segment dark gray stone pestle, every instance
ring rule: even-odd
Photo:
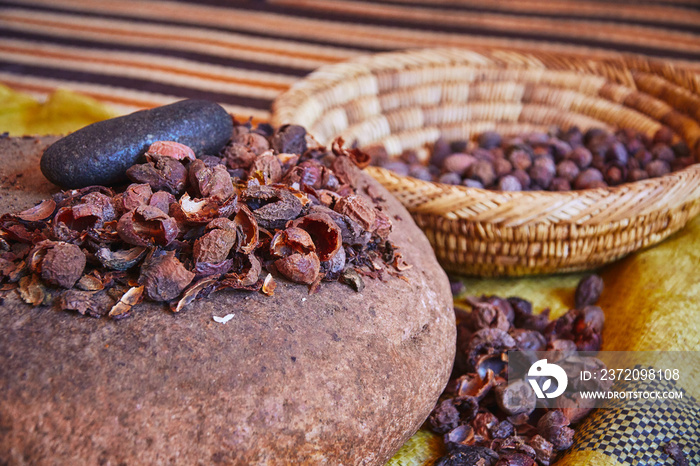
[[[218,153],[232,136],[232,119],[225,109],[216,103],[199,100],[184,100],[175,103],[91,124],[59,140],[46,149],[40,161],[41,171],[48,180],[64,189],[79,188],[92,185],[115,185],[126,181],[126,170],[139,161],[152,142],[163,140],[171,140],[187,145],[198,155]]]

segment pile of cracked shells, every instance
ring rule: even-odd
[[[288,125],[275,130],[271,126],[235,123],[231,140],[219,155],[196,158],[191,148],[172,141],[155,142],[147,151],[145,163],[133,165],[126,173],[133,184],[115,189],[97,185],[62,192],[23,212],[0,217],[0,269],[3,293],[18,291],[23,301],[36,306],[50,306],[94,317],[109,316],[115,319],[126,318],[143,299],[166,303],[177,313],[194,301],[222,289],[260,291],[271,296],[279,279],[307,285],[312,294],[326,281],[339,281],[361,292],[365,279],[396,275],[410,267],[388,238],[393,222],[383,211],[381,196],[369,188],[358,193],[359,168],[369,164],[368,155],[356,149],[345,149],[338,140],[330,148],[309,146],[306,131],[300,126]]]

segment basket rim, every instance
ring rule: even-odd
[[[357,71],[360,65],[364,66],[361,72],[353,73],[353,76],[360,76],[383,70],[398,69],[395,63],[386,58],[405,58],[401,68],[406,70],[419,68],[427,64],[456,64],[459,58],[468,60],[471,65],[477,65],[477,59],[481,59],[483,65],[494,65],[503,64],[532,69],[536,64],[541,69],[576,71],[582,75],[595,76],[595,74],[560,66],[554,68],[548,67],[540,60],[549,58],[561,64],[561,59],[575,60],[581,64],[587,64],[589,69],[596,65],[608,65],[620,70],[647,71],[651,68],[670,69],[693,76],[700,82],[700,71],[684,67],[682,63],[670,62],[657,58],[634,53],[614,52],[613,56],[598,57],[584,56],[580,53],[539,49],[535,50],[517,50],[501,47],[435,47],[431,48],[413,48],[360,55],[341,62],[323,65],[295,83],[272,102],[271,123],[276,126],[289,123],[281,113],[288,108],[282,106],[286,100],[296,101],[309,98],[312,93],[316,93],[348,78],[347,72],[351,66]],[[699,94],[688,87],[683,87],[691,92]],[[639,68],[642,64],[646,65],[643,70]]]
[[[700,73],[676,63],[670,63],[659,59],[638,54],[616,52],[614,56],[596,57],[583,57],[579,54],[568,52],[544,50],[515,50],[499,47],[436,47],[399,50],[362,55],[339,63],[324,65],[293,85],[273,101],[271,121],[274,125],[288,124],[293,111],[314,95],[350,78],[369,75],[386,70],[405,70],[418,69],[430,64],[453,64],[466,63],[478,67],[505,65],[523,68],[550,69],[560,71],[576,71],[570,67],[548,67],[541,59],[554,58],[555,63],[561,63],[560,59],[570,59],[587,66],[580,73],[582,78],[588,76],[605,76],[591,72],[597,65],[611,66],[620,71],[647,71],[651,68],[672,69],[680,73],[689,73],[700,82]],[[594,193],[605,193],[609,196],[614,196],[625,192],[631,188],[636,189],[653,188],[663,181],[668,182],[680,181],[690,175],[697,175],[696,182],[700,184],[700,160],[697,160],[700,143],[699,139],[694,147],[689,147],[696,155],[696,163],[684,168],[659,177],[625,183],[615,186],[565,191],[502,191],[445,184],[435,181],[427,181],[400,175],[380,167],[367,167],[389,179],[393,178],[398,181],[406,179],[417,186],[429,186],[446,191],[460,192],[466,195],[477,194],[484,199],[507,195],[511,198],[543,199],[563,201]],[[694,90],[683,88],[698,96]]]

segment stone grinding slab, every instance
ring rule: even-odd
[[[391,239],[414,267],[404,273],[410,283],[393,277],[385,281],[366,279],[364,292],[358,294],[345,285],[324,282],[316,295],[308,295],[307,287],[280,280],[273,298],[259,293],[226,291],[213,294],[176,315],[156,303],[141,304],[131,317],[121,321],[90,318],[48,308],[31,308],[12,292],[0,307],[0,464],[21,465],[94,464],[106,465],[161,464],[383,464],[423,423],[449,378],[455,350],[455,323],[449,284],[427,241],[403,207],[367,175],[361,182],[384,194],[386,207],[395,224]],[[0,140],[0,213],[24,210],[58,189],[42,177],[37,165],[43,148],[56,138],[28,139],[4,138]],[[224,325],[211,318],[231,313],[235,316]]]

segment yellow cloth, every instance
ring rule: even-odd
[[[6,86],[0,84],[0,133],[7,132],[12,136],[33,135],[64,134],[75,130],[92,123],[116,116],[116,112],[92,98],[66,90],[57,90],[43,103],[37,102],[32,96],[14,91]]]
[[[656,246],[631,255],[598,271],[604,279],[605,288],[599,303],[606,313],[603,349],[609,351],[700,351],[700,238],[700,216],[689,222],[687,227]],[[498,279],[485,279],[469,278],[463,280],[469,295],[494,294],[504,296],[519,296],[532,301],[535,310],[551,307],[553,317],[557,317],[573,306],[574,288],[584,273],[552,276]],[[577,466],[592,465],[615,466],[619,464],[614,458],[595,451],[570,452],[556,465]],[[424,458],[423,464],[430,464],[438,457],[439,451],[430,456],[413,442],[404,446],[388,464],[392,466],[414,465],[413,458],[416,451]],[[700,367],[695,370],[684,371],[681,386],[696,399],[700,398]],[[600,410],[593,413],[580,429],[597,428],[610,422],[608,412]],[[437,436],[421,431],[419,436],[428,446],[428,441],[436,442]],[[699,419],[690,420],[697,425]]]
[[[599,303],[606,313],[603,349],[612,351],[677,350],[700,351],[700,251],[696,247],[700,242],[700,218],[696,218],[683,230],[655,247],[629,256],[600,270],[605,282],[605,290]],[[14,92],[0,84],[0,132],[9,131],[11,135],[36,134],[62,134],[116,114],[91,98],[67,91],[57,91],[42,105],[29,96]],[[551,307],[552,317],[558,317],[573,306],[574,288],[584,273],[540,277],[497,279],[464,279],[468,295],[482,295],[520,296],[533,302],[534,310]],[[429,465],[442,454],[440,438],[429,431],[421,430],[410,439],[388,464],[392,466],[406,466]],[[595,451],[570,452],[557,465],[578,466],[594,464],[615,466],[619,464],[614,458]],[[589,417],[578,435],[597,438],[593,430],[604,429],[616,421],[610,413],[600,410]],[[698,399],[700,392],[700,367],[681,386]]]

